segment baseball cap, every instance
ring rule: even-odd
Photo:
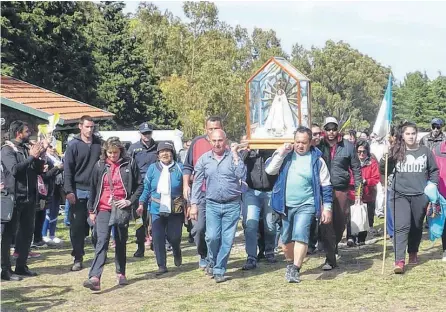
[[[140,124],[138,128],[138,129],[141,133],[152,132],[153,130],[151,126],[146,122],[141,124]]]
[[[432,118],[431,125],[436,124],[441,125],[439,126],[443,126],[443,120],[439,118],[434,118],[433,120]]]
[[[328,117],[325,119],[324,126],[323,125],[324,129],[328,124],[333,123],[337,125],[338,126],[339,124],[336,118],[332,117]]]
[[[173,143],[165,141],[162,141],[158,143],[157,152],[160,152],[161,150],[165,150],[165,149],[169,150],[174,151],[174,147]]]

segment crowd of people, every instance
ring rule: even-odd
[[[127,150],[118,137],[111,137],[104,142],[94,135],[95,123],[90,116],[82,116],[79,125],[80,132],[68,144],[62,159],[51,140],[32,140],[30,129],[24,121],[13,121],[10,126],[10,138],[1,148],[2,196],[13,194],[14,206],[11,220],[2,220],[1,280],[18,281],[24,276],[37,276],[27,265],[27,260],[32,254],[30,247],[62,242],[56,235],[56,224],[60,205],[65,201],[66,213],[64,223],[69,226],[73,260],[71,271],[83,270],[86,238],[90,234],[95,253],[84,287],[97,291],[101,289],[101,280],[109,246],[114,247],[117,285],[128,285],[126,274],[127,243],[130,219],[137,220],[135,257],[144,257],[147,248],[154,250],[159,276],[167,272],[167,250],[172,251],[175,267],[183,264],[181,246],[183,226],[188,228],[190,242],[195,243],[198,259],[197,266],[218,283],[225,282],[227,265],[240,217],[243,225],[247,258],[241,270],[255,270],[262,259],[271,264],[277,262],[276,256],[280,241],[287,262],[285,278],[288,283],[299,283],[304,258],[319,249],[327,256],[321,270],[332,270],[338,266],[339,246],[346,230],[347,247],[364,245],[367,237],[381,234],[374,226],[374,217],[383,218],[387,213],[389,235],[393,240],[396,274],[404,273],[408,254],[408,265],[416,265],[426,215],[441,211],[438,201],[432,201],[425,193],[426,186],[433,186],[438,193],[446,197],[446,138],[442,130],[445,122],[437,117],[431,121],[432,131],[418,143],[418,127],[409,121],[394,127],[389,138],[379,138],[374,134],[350,130],[343,134],[335,117],[327,117],[323,125],[296,128],[293,143],[285,143],[275,151],[250,149],[246,141],[229,143],[220,117],[207,118],[205,134],[185,143],[185,150],[177,154],[172,143],[167,141],[155,142],[152,137],[152,127],[146,122],[138,127],[142,139]],[[352,232],[350,219],[351,207],[356,203],[364,203],[367,207],[369,231]],[[10,257],[11,245],[17,259],[13,272]],[[442,235],[444,261],[446,261],[446,230]],[[383,186],[388,179],[387,197]]]

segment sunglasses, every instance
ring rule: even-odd
[[[362,150],[358,150],[357,153],[360,154],[366,154],[366,151]]]
[[[315,136],[320,136],[321,134],[321,132],[313,132],[312,135]]]
[[[438,129],[439,131],[441,128],[441,126],[439,125],[432,125],[432,130]]]
[[[336,127],[332,127],[334,128],[325,128],[325,131],[328,132],[334,132],[338,131],[338,128]]]

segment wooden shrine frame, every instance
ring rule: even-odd
[[[245,102],[246,124],[246,133],[247,137],[246,141],[248,142],[251,149],[276,149],[285,143],[293,143],[295,138],[251,138],[250,93],[250,84],[258,74],[262,71],[272,62],[273,62],[278,66],[286,73],[297,82],[297,102],[298,106],[297,113],[299,125],[303,124],[302,123],[301,94],[300,82],[303,80],[297,78],[296,76],[291,73],[281,64],[274,58],[276,57],[271,57],[268,61],[261,66],[245,83]],[[308,80],[308,92],[307,96],[308,114],[308,121],[309,127],[311,124],[311,82],[312,81]]]

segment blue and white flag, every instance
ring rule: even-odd
[[[373,128],[373,133],[375,133],[378,137],[382,138],[387,136],[390,132],[390,127],[392,119],[392,79],[391,74],[389,74],[388,83],[386,91],[381,105],[379,110],[375,124]]]

